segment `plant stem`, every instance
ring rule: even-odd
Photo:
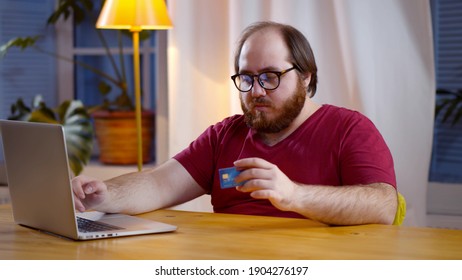
[[[82,67],[104,78],[121,88],[125,88],[124,87],[123,83],[116,79],[115,79],[104,72],[86,63],[73,59],[51,52],[42,49],[36,46],[32,47],[37,50],[39,52],[52,56],[77,65]]]
[[[123,51],[122,38],[122,34],[119,30],[118,34],[118,38],[119,56],[121,66],[121,70],[123,78],[123,81],[127,81],[126,77],[126,73],[124,60]]]
[[[117,66],[107,43],[100,29],[96,29],[96,31],[101,42],[109,58],[111,64],[115,72],[118,79],[121,83],[126,83],[126,81],[122,75],[121,75]]]

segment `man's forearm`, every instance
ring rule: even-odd
[[[199,186],[181,164],[175,160],[171,159],[165,163],[157,167],[143,170],[142,172],[135,172],[116,177],[106,181],[110,195],[108,201],[101,204],[101,210],[107,212],[120,212],[128,214],[137,214],[180,204],[195,198],[205,193],[204,189]]]
[[[291,210],[299,213],[311,219],[325,223],[335,225],[350,225],[374,223],[383,224],[392,224],[393,222],[397,207],[397,199],[396,190],[390,185],[382,183],[375,183],[375,184],[355,186],[343,186],[339,187],[329,186],[313,186],[299,185],[296,189],[293,202],[291,204]]]
[[[153,182],[150,182],[146,173],[152,172],[149,170],[143,170],[145,171],[125,174],[105,181],[109,192],[108,198],[99,206],[97,210],[110,213],[117,213],[136,214],[155,209],[155,197],[153,197],[152,188],[151,186]]]

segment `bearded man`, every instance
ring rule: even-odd
[[[397,208],[397,189],[392,156],[382,136],[371,121],[358,112],[326,104],[317,104],[311,98],[316,94],[317,80],[317,67],[310,44],[302,33],[291,26],[273,22],[258,22],[246,28],[241,35],[235,54],[235,74],[231,77],[239,95],[243,114],[229,117],[210,127],[186,148],[166,162],[154,168],[113,178],[104,182],[83,176],[72,179],[76,207],[80,212],[90,208],[104,212],[136,214],[179,204],[209,193],[215,212],[241,214],[305,218],[336,225],[349,225],[373,223],[392,224]],[[223,188],[220,170],[234,166],[238,173],[231,188]]]

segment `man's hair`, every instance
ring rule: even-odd
[[[234,59],[234,64],[235,72],[239,74],[239,59],[243,45],[248,38],[253,34],[264,29],[272,29],[277,30],[281,34],[286,45],[290,53],[290,59],[297,70],[304,74],[309,73],[311,74],[311,79],[307,89],[310,97],[315,95],[317,87],[317,68],[313,52],[309,43],[305,36],[297,29],[289,25],[268,21],[263,21],[252,24],[245,29],[243,31],[238,42]]]

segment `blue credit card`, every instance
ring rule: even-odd
[[[227,168],[219,169],[219,171],[220,185],[222,189],[236,187],[236,186],[240,186],[245,182],[242,182],[239,184],[235,182],[235,177],[240,174],[240,170],[239,172],[235,167],[231,167]]]

